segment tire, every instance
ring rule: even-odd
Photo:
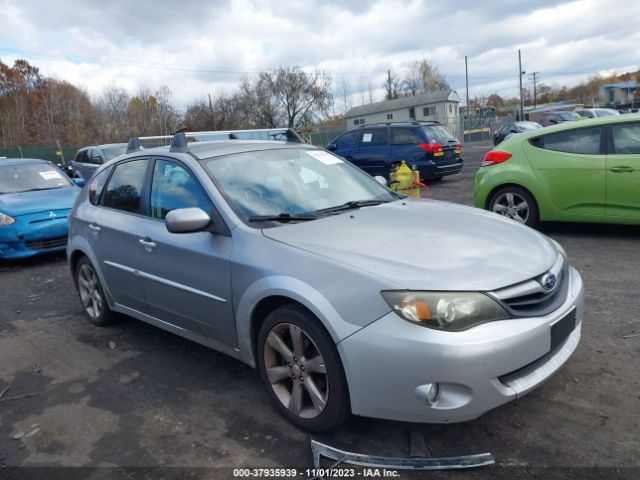
[[[116,313],[110,310],[95,270],[88,258],[82,257],[78,262],[75,272],[75,281],[78,291],[81,303],[85,313],[91,323],[98,326],[106,326],[114,323],[117,319]]]
[[[256,347],[259,372],[277,411],[293,424],[306,430],[316,432],[330,429],[345,421],[350,416],[350,401],[346,379],[335,343],[316,317],[299,305],[287,304],[277,308],[268,315],[260,327]],[[298,349],[294,348],[293,338],[301,338]]]
[[[498,189],[491,197],[488,206],[488,210],[507,217],[526,225],[533,228],[539,222],[539,211],[534,197],[526,190],[518,186],[512,185]]]

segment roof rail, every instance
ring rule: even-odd
[[[188,152],[187,143],[228,140],[280,140],[297,143],[305,143],[302,137],[292,128],[273,128],[267,129],[228,130],[218,131],[201,131],[189,132],[179,131],[172,135],[166,135],[139,137],[130,138],[127,149],[127,153],[143,149],[142,142],[146,143],[147,148],[166,146],[170,146],[170,150],[174,152]]]
[[[420,121],[412,120],[405,120],[407,121],[384,122],[379,122],[359,125],[359,128],[365,128],[373,126],[385,125],[389,126],[392,125],[413,124],[411,125],[432,124],[440,124],[440,122],[436,120],[424,120]]]

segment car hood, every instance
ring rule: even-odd
[[[262,230],[266,237],[331,259],[383,277],[392,282],[389,288],[403,288],[415,290],[458,290],[489,291],[524,281],[545,272],[554,264],[558,254],[547,238],[534,230],[492,213],[451,203],[407,198],[403,200],[352,211],[318,220],[281,226]]]
[[[76,198],[81,189],[75,186],[73,187],[68,187],[45,190],[15,193],[0,194],[0,212],[13,216],[17,216],[47,211],[71,209]]]

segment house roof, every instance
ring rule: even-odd
[[[446,89],[433,92],[424,93],[415,95],[358,106],[352,108],[344,114],[345,118],[349,118],[354,117],[406,108],[413,106],[439,102],[446,100],[459,101],[457,94],[454,89]]]
[[[606,89],[611,88],[615,88],[624,89],[631,88],[635,89],[637,87],[637,83],[635,80],[631,80],[627,82],[622,82],[607,84],[602,85],[602,88]]]

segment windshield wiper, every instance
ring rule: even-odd
[[[57,186],[55,187],[48,187],[32,188],[26,191],[42,191],[47,190],[64,188],[64,186]]]
[[[318,217],[314,214],[301,214],[279,213],[281,214],[267,215],[256,215],[249,217],[248,221],[251,222],[275,221],[284,222],[301,221],[305,221],[316,220]]]
[[[389,203],[391,200],[358,200],[356,201],[350,201],[343,204],[335,206],[322,209],[316,210],[316,214],[320,215],[322,214],[331,213],[349,210],[358,209],[362,207],[379,205],[383,203]]]

